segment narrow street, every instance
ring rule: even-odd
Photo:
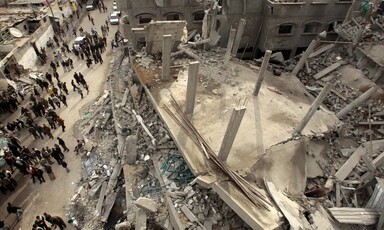
[[[57,142],[56,137],[60,137],[64,140],[71,151],[65,154],[65,159],[71,171],[67,173],[64,168],[56,163],[51,166],[56,176],[56,180],[50,181],[47,174],[44,173],[46,183],[40,184],[39,182],[33,183],[29,175],[24,176],[16,170],[13,176],[18,183],[15,191],[6,195],[0,194],[0,198],[2,205],[0,209],[0,217],[4,219],[6,224],[12,227],[10,229],[31,229],[37,215],[41,215],[45,212],[62,217],[66,223],[68,219],[65,215],[65,209],[74,193],[78,182],[80,178],[81,165],[80,156],[76,156],[73,151],[76,144],[76,122],[83,116],[82,109],[89,104],[102,93],[105,88],[105,82],[109,68],[109,63],[113,58],[113,53],[110,42],[118,28],[118,25],[109,25],[109,31],[106,51],[102,54],[103,64],[94,64],[88,69],[84,60],[79,59],[72,53],[68,54],[74,62],[74,68],[69,72],[64,73],[62,66],[57,69],[62,82],[66,82],[69,92],[67,99],[68,107],[61,106],[56,112],[65,121],[66,131],[62,132],[61,127],[51,131],[55,139],[51,140],[47,138],[35,140],[29,133],[27,129],[22,130],[18,137],[24,145],[30,148],[36,147],[40,149],[46,146],[52,147]],[[107,13],[100,13],[97,7],[94,11],[89,11],[94,20],[94,27],[85,15],[80,25],[84,30],[90,33],[92,27],[96,29],[100,35],[101,33],[100,26],[104,24],[112,10],[112,0],[104,0],[104,4],[108,7]],[[84,96],[83,100],[78,93],[73,91],[71,84],[74,72],[81,72],[84,76],[89,86],[89,95],[84,90]],[[8,215],[6,208],[7,202],[11,202],[15,205],[24,208],[24,213],[20,222],[16,222],[16,217],[14,214]],[[47,48],[48,62],[43,66],[37,66],[43,75],[49,68],[49,64],[52,57],[52,49]],[[8,119],[12,120],[19,117],[21,105],[19,110],[13,113]],[[68,43],[71,48],[75,38],[73,34],[67,35],[72,37]],[[26,103],[29,99],[29,94],[22,103]],[[45,119],[38,123],[46,123]],[[74,228],[68,225],[69,230]],[[7,124],[5,119],[2,124]]]

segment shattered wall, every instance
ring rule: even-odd
[[[24,66],[25,70],[26,69],[30,68],[31,69],[35,68],[38,58],[36,53],[32,46],[31,47],[30,43],[33,39],[39,49],[41,47],[46,47],[46,44],[50,36],[51,37],[52,37],[54,33],[53,29],[51,25],[42,25],[31,37],[31,39],[22,46],[17,48],[17,52],[14,52],[14,56],[18,61],[20,65]]]

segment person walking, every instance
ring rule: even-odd
[[[49,164],[45,164],[47,165],[44,165],[44,168],[50,179],[52,181],[56,179],[55,174],[53,172],[52,168]]]
[[[58,125],[62,127],[62,131],[65,132],[65,128],[66,128],[64,121],[61,117],[57,117],[57,119]]]
[[[45,218],[47,221],[48,222],[52,224],[52,226],[57,226],[62,230],[67,227],[65,223],[61,217],[57,216],[52,216],[49,214],[45,213],[43,214]]]
[[[75,84],[73,79],[71,82],[71,84],[73,87],[73,91],[76,91],[78,88]]]
[[[15,206],[11,203],[9,201],[7,205],[7,210],[8,214],[15,214],[16,216],[17,221],[20,221],[20,219],[22,215],[24,210],[21,207]]]
[[[35,223],[36,226],[41,228],[45,230],[50,230],[52,229],[48,227],[45,221],[45,218],[43,216],[39,215],[40,216],[36,216]]]
[[[82,88],[78,88],[77,90],[81,97],[82,100],[83,97],[83,93],[81,89]]]
[[[36,168],[31,165],[30,165],[27,167],[27,171],[31,176],[34,184],[35,182],[35,177],[37,177],[40,182],[40,184],[44,182],[45,182],[45,180],[43,176],[43,171],[40,169]]]
[[[52,165],[54,162],[52,161],[50,153],[44,148],[42,148],[42,156],[48,163]]]
[[[89,69],[92,64],[92,59],[88,56],[86,60],[86,64]]]
[[[89,88],[87,84],[85,84],[87,83],[83,84],[84,89],[88,92],[86,93],[89,94]]]
[[[54,104],[55,102],[55,105],[59,108],[61,108],[61,104],[59,98],[58,98],[55,96],[51,95],[51,97]]]
[[[31,127],[28,129],[29,133],[33,135],[35,139],[39,139],[40,138],[35,128],[33,127]]]
[[[39,135],[40,135],[41,139],[44,139],[44,136],[45,132],[43,127],[39,125],[36,124],[34,127]]]
[[[62,103],[67,107],[68,107],[66,99],[66,96],[64,94],[60,94],[58,98],[59,98]]]
[[[90,17],[90,20],[93,26],[94,24],[95,26],[94,21],[93,17]]]
[[[57,161],[59,165],[62,164],[63,160],[63,159],[60,155],[56,148],[53,148],[52,151],[51,156]]]
[[[66,95],[69,95],[68,90],[66,84],[66,82],[63,82],[62,84],[62,88]]]
[[[70,168],[69,170],[67,163],[63,160],[61,163],[62,167],[65,168],[66,172],[69,173],[70,172]]]
[[[39,181],[40,181],[40,185],[43,181],[44,183],[46,182],[44,177],[43,174],[44,174],[43,170],[39,169],[41,168],[36,168],[36,172],[35,174]]]
[[[62,138],[58,137],[57,138],[58,142],[60,146],[64,149],[65,152],[69,152],[70,151],[67,147],[65,142]]]
[[[50,139],[53,139],[53,134],[52,136],[51,128],[44,124],[43,125],[44,133],[49,136]]]
[[[4,230],[8,230],[11,228],[7,225],[6,225],[4,220],[0,220],[0,229]]]
[[[48,99],[48,103],[50,104],[53,109],[56,109],[55,104],[50,96]]]
[[[65,157],[59,145],[58,144],[54,144],[54,146],[53,150],[54,148],[62,159],[65,159]]]

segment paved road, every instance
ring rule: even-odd
[[[23,176],[16,172],[15,175],[19,183],[17,190],[11,194],[7,195],[0,194],[0,200],[2,204],[0,210],[0,218],[4,218],[7,225],[13,225],[13,229],[31,229],[33,223],[36,215],[41,215],[45,212],[61,216],[67,220],[65,216],[65,206],[69,204],[69,200],[75,193],[76,185],[80,178],[80,170],[81,166],[80,157],[75,155],[71,152],[66,153],[66,160],[72,172],[66,173],[64,168],[55,164],[52,167],[57,179],[51,182],[46,174],[45,177],[48,183],[39,184],[37,181],[34,185],[29,176]],[[61,80],[66,82],[70,93],[67,97],[68,108],[61,107],[57,112],[65,121],[67,128],[64,133],[59,129],[52,131],[55,137],[59,136],[65,140],[69,148],[73,150],[76,142],[73,126],[82,116],[80,109],[91,102],[98,97],[105,87],[106,76],[109,70],[109,63],[112,59],[113,53],[111,50],[110,41],[119,26],[110,26],[110,30],[107,47],[107,51],[102,56],[105,63],[92,65],[88,70],[84,60],[78,60],[76,56],[71,53],[71,57],[74,61],[74,70],[64,73],[61,66],[58,71]],[[83,100],[78,93],[73,91],[70,83],[73,78],[74,72],[81,72],[85,77],[90,89],[89,95],[85,95]],[[54,141],[45,138],[44,140],[35,140],[24,131],[19,136],[25,146],[41,148],[45,146],[53,147]],[[7,215],[5,207],[9,201],[17,205],[22,206],[25,210],[22,220],[17,224],[15,220],[15,215]],[[100,13],[97,9],[89,13],[94,19],[95,27],[100,35],[101,33],[100,26],[105,23],[109,13]],[[80,25],[85,30],[90,32],[92,24],[86,15]],[[103,0],[110,12],[112,9],[112,0]],[[38,68],[45,71],[49,65]],[[16,112],[13,117],[18,116],[21,112]],[[70,44],[72,44],[75,37],[73,35]]]

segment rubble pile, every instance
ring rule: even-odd
[[[182,219],[185,223],[186,229],[203,229],[202,226],[206,229],[251,229],[228,205],[223,202],[215,192],[206,189],[193,182],[189,184],[179,187],[171,184],[167,192],[172,198],[175,207],[178,212],[185,214]]]
[[[201,187],[196,182],[195,177],[180,154],[165,125],[158,116],[149,99],[141,87],[135,84],[137,80],[127,58],[123,58],[114,62],[109,80],[109,89],[83,112],[83,119],[79,123],[78,136],[83,136],[86,143],[82,152],[83,171],[79,189],[71,200],[71,204],[68,208],[68,216],[78,222],[78,226],[82,229],[101,229],[103,225],[109,221],[108,214],[113,212],[114,203],[119,202],[120,207],[127,207],[123,213],[118,213],[118,221],[115,226],[135,227],[146,225],[150,230],[170,225],[170,214],[167,208],[166,197],[170,197],[182,224],[188,229],[209,229],[215,226],[225,229],[250,229],[212,190]],[[140,59],[140,66],[150,68],[152,56],[139,54],[136,59]],[[130,145],[132,138],[136,140],[136,149]],[[124,171],[124,178],[120,173],[121,167],[126,167]],[[137,155],[132,159],[130,155],[134,150]],[[181,59],[178,63],[186,63],[188,59]],[[155,171],[157,166],[160,170],[160,175]]]
[[[354,89],[341,80],[341,74],[337,69],[321,79],[314,79],[314,74],[318,73],[324,69],[341,60],[345,61],[344,64],[354,66],[356,65],[356,61],[347,54],[347,48],[344,44],[333,48],[317,56],[307,59],[310,72],[305,66],[297,75],[300,81],[305,85],[307,90],[315,97],[319,94],[326,82],[331,82],[333,85],[332,91],[327,96],[323,102],[330,110],[336,113],[360,96],[359,89]],[[383,103],[381,99],[370,100],[363,105],[349,112],[348,115],[343,118],[343,123],[342,136],[351,136],[359,143],[367,141],[368,139],[367,131],[368,125],[361,125],[361,122],[376,121],[383,121],[384,118],[382,114]],[[383,139],[383,125],[374,125],[372,128],[373,139]],[[285,71],[291,71],[299,59],[292,59],[287,61]],[[368,75],[364,75],[368,79]],[[369,117],[369,113],[371,113],[371,117]]]
[[[380,179],[384,174],[384,170],[380,167],[384,149],[383,144],[384,120],[383,102],[381,98],[382,89],[379,89],[377,95],[366,101],[339,118],[343,123],[331,132],[325,133],[320,137],[313,137],[312,141],[322,141],[328,147],[324,152],[326,161],[318,160],[316,161],[323,172],[323,176],[307,179],[305,196],[310,197],[321,198],[317,201],[330,210],[338,210],[331,213],[341,223],[362,223],[371,217],[360,218],[351,213],[361,207],[370,208],[368,199],[380,206],[379,195],[375,198],[377,184],[374,193],[367,191],[370,183],[380,183]],[[383,41],[384,37],[381,25],[383,17],[379,15],[369,20],[358,17],[346,23],[337,26],[336,30],[344,40],[353,41],[354,48],[350,48],[352,44],[337,44],[324,52],[308,59],[306,64],[299,72],[297,76],[311,94],[316,98],[325,84],[330,81],[334,85],[323,102],[327,107],[336,114],[359,97],[367,88],[353,88],[336,66],[331,72],[320,77],[316,77],[317,74],[337,63],[359,70],[362,74],[365,82],[369,82],[369,86],[376,85],[365,64],[358,65],[362,56],[358,56],[352,51],[367,42]],[[286,61],[285,71],[291,72],[299,60],[297,58]],[[336,215],[339,210],[344,216],[351,215],[346,222]],[[349,79],[357,80],[358,76],[348,76]],[[326,46],[315,48],[319,51]],[[379,222],[374,222],[381,226]]]
[[[384,18],[382,15],[376,15],[375,18],[368,19],[363,17],[356,17],[352,20],[348,21],[349,22],[339,24],[335,27],[335,31],[344,39],[348,41],[352,41],[356,42],[359,41],[363,43],[366,42],[374,42],[383,41],[384,37],[383,33],[378,30],[375,30],[375,27],[381,27],[382,29],[382,25]]]

